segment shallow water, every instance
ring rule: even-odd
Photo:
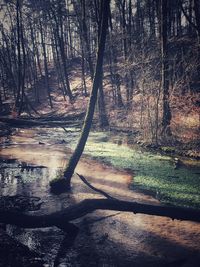
[[[175,221],[165,218],[143,215],[134,215],[130,213],[123,213],[98,211],[76,222],[81,227],[81,231],[73,247],[64,257],[59,266],[178,266],[182,266],[186,263],[190,266],[196,266],[200,251],[200,225],[196,223]],[[2,144],[0,151],[1,158],[0,189],[0,195],[13,195],[20,194],[40,197],[42,202],[41,209],[35,214],[48,213],[57,211],[86,198],[94,198],[99,196],[83,184],[75,174],[73,178],[73,191],[69,194],[65,193],[58,196],[49,193],[49,181],[57,176],[66,164],[70,154],[76,143],[79,133],[76,129],[69,129],[67,134],[61,129],[54,129],[36,128],[34,129],[20,129],[12,136]],[[123,199],[159,203],[156,199],[148,195],[133,191],[128,188],[132,180],[133,171],[123,171],[84,156],[75,171],[86,177],[93,185],[104,190],[114,196]],[[64,236],[63,232],[55,228],[26,230],[8,226],[7,231],[32,249],[44,254],[44,258],[47,263],[46,266],[52,266]],[[106,153],[113,156],[110,150],[115,147],[114,152],[117,159],[114,163],[120,168],[124,153],[130,153],[129,149],[123,147],[119,141],[125,137],[110,136],[103,133],[93,133],[86,148],[86,153],[92,154],[96,151],[99,159],[99,150],[101,149],[103,159]],[[143,157],[143,152],[139,151],[132,155],[132,161],[136,162]],[[170,158],[166,157],[164,164],[170,164]],[[126,169],[133,166],[128,163]],[[112,137],[112,142],[108,142]]]

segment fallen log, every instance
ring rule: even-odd
[[[37,118],[38,120],[53,121],[59,121],[74,120],[83,120],[85,116],[85,112],[81,112],[81,113],[72,114],[64,115],[65,116],[61,115],[53,115],[41,116]]]
[[[57,121],[51,120],[53,121],[47,120],[31,119],[10,118],[7,117],[0,117],[0,121],[5,123],[12,127],[31,127],[38,126],[38,127],[42,126],[49,127],[62,127],[67,125],[80,126],[81,122],[81,121],[77,119],[65,120]]]
[[[96,210],[111,210],[129,212],[151,215],[157,216],[168,217],[172,219],[187,220],[196,222],[200,222],[200,210],[186,208],[182,208],[170,206],[165,206],[148,204],[133,202],[119,200],[113,199],[86,199],[77,204],[68,207],[62,211],[57,212],[46,215],[34,215],[24,214],[19,212],[7,211],[0,211],[0,222],[2,223],[15,225],[24,228],[41,228],[55,226],[64,230],[68,232],[69,231],[68,227],[70,226],[69,222],[81,217]]]

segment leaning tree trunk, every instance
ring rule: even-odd
[[[71,180],[72,176],[81,156],[85,146],[90,130],[92,123],[96,102],[97,100],[98,90],[102,80],[102,75],[98,75],[102,73],[103,61],[105,46],[106,40],[106,36],[108,25],[109,8],[110,1],[104,0],[103,5],[102,15],[103,17],[101,26],[99,42],[98,47],[96,67],[95,72],[92,89],[87,111],[81,135],[75,150],[71,157],[67,166],[64,172],[64,178],[56,180],[54,180],[50,183],[52,191],[65,191],[70,189]]]

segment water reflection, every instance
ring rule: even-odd
[[[66,164],[66,159],[56,155],[54,152],[49,158],[46,154],[46,162],[42,161],[49,167],[33,164],[36,163],[34,151],[33,152],[31,161],[31,153],[27,157],[28,162],[25,163],[26,155],[25,151],[21,150],[20,156],[23,161],[12,159],[0,159],[0,196],[15,195],[32,196],[41,198],[42,204],[40,210],[33,213],[38,214],[47,214],[52,212],[61,210],[70,204],[72,200],[67,193],[60,196],[49,195],[49,181],[58,175],[61,169],[61,165]],[[55,227],[44,229],[22,229],[18,227],[7,225],[6,230],[8,234],[14,237],[19,241],[26,245],[31,249],[34,250],[43,255],[43,259],[48,263],[47,266],[53,266],[53,262],[58,250],[64,236],[63,232]],[[15,147],[8,151],[12,151],[12,155],[6,155],[11,157],[18,155],[14,153]]]

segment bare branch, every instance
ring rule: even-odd
[[[108,199],[115,199],[115,198],[111,196],[107,193],[102,190],[99,189],[95,187],[88,182],[84,176],[80,175],[77,173],[76,173],[77,175],[83,182],[85,184],[90,188],[95,191],[104,196]]]
[[[184,9],[183,5],[182,4],[180,0],[180,6],[183,13],[187,20],[195,29],[196,30],[198,30],[198,28],[196,24],[192,22],[192,20],[185,10]]]

